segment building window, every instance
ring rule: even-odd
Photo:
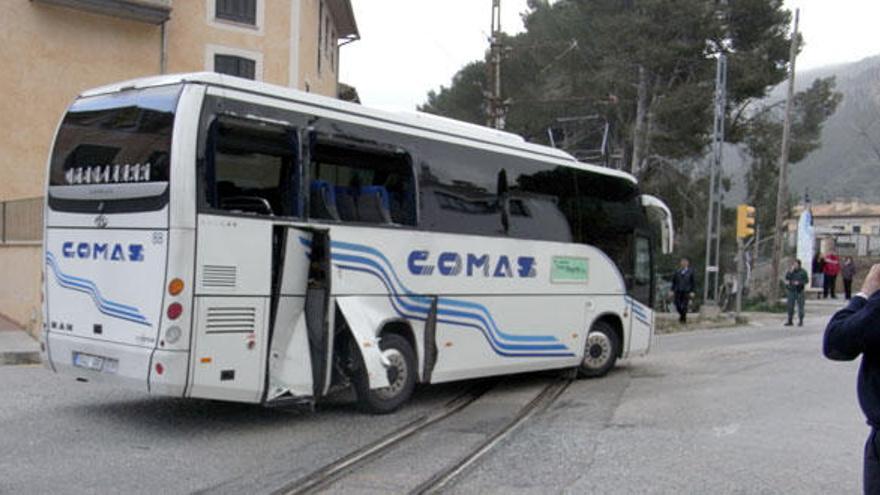
[[[853,233],[856,234],[860,234],[861,232],[861,226],[857,225],[854,225],[852,228]]]
[[[250,59],[231,55],[214,54],[214,71],[220,73],[244,78],[254,80],[256,73],[256,62]]]
[[[256,25],[257,9],[257,0],[216,0],[215,11],[216,18],[251,25]]]

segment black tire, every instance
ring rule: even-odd
[[[583,377],[593,378],[604,376],[613,368],[620,353],[621,342],[616,333],[608,322],[600,321],[595,323],[589,332],[585,344],[584,357],[578,369],[578,376]]]
[[[415,388],[416,383],[417,361],[413,348],[405,338],[395,334],[384,334],[380,340],[380,348],[388,357],[393,365],[387,370],[389,381],[393,386],[374,390],[370,390],[366,367],[362,362],[354,377],[353,382],[360,409],[372,414],[386,414],[396,410],[409,400]]]

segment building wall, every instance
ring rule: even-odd
[[[227,53],[257,60],[257,80],[335,97],[337,90],[337,44],[335,39],[330,43],[325,42],[321,51],[322,65],[320,74],[317,67],[320,6],[320,0],[259,0],[256,27],[217,19],[212,14],[214,0],[190,0],[175,2],[168,26],[168,52],[167,69],[169,73],[211,70],[213,53]],[[325,8],[323,14],[325,19],[329,18],[330,12]],[[330,32],[336,32],[332,20]]]
[[[225,53],[256,59],[257,63],[256,79],[275,84],[287,86],[289,77],[288,69],[290,58],[290,2],[282,0],[262,0],[258,1],[257,23],[255,27],[217,19],[212,15],[214,0],[189,0],[174,2],[171,18],[167,25],[168,47],[167,71],[171,73],[213,70],[213,53]]]
[[[0,77],[0,161],[0,201],[40,197],[44,194],[45,169],[51,141],[60,118],[73,99],[83,90],[122,80],[158,74],[161,66],[162,31],[160,26],[26,0],[6,0],[0,22],[0,66],[8,68]],[[248,27],[215,19],[212,14],[215,0],[177,0],[172,3],[171,19],[166,24],[166,73],[212,70],[214,52],[245,56],[257,60],[257,79],[283,86],[293,86],[329,96],[336,96],[338,52],[335,39],[326,45],[333,49],[332,55],[324,48],[321,74],[317,72],[319,0],[258,0],[257,27]],[[0,312],[36,333],[38,322],[31,318],[39,312],[40,244],[12,245],[0,243]]]
[[[40,321],[40,276],[42,251],[40,246],[28,246],[0,245],[0,273],[4,274],[0,289],[0,312],[22,327],[37,335]]]
[[[335,97],[337,93],[338,76],[337,72],[338,54],[337,42],[334,38],[331,44],[331,48],[334,52],[331,65],[331,57],[326,49],[321,49],[320,54],[322,61],[320,74],[318,71],[317,62],[319,54],[319,49],[316,43],[319,37],[319,19],[322,13],[320,5],[323,0],[298,0],[300,4],[300,31],[299,55],[300,78],[298,89]],[[323,10],[324,17],[329,16],[329,12],[326,6]],[[331,20],[330,25],[332,33],[336,29]]]
[[[160,27],[156,26],[27,1],[5,1],[0,23],[0,66],[7,68],[0,76],[0,115],[4,116],[0,122],[0,200],[16,199],[43,195],[45,165],[56,126],[65,109],[82,90],[120,80],[154,74],[159,70]]]
[[[0,77],[0,154],[0,201],[42,196],[49,148],[58,122],[66,108],[82,90],[120,80],[155,74],[159,69],[160,27],[153,25],[22,0],[4,2],[4,12],[0,19],[0,65],[7,68]],[[0,287],[0,312],[35,332],[37,321],[32,317],[39,314],[40,244],[26,245],[0,245],[0,273],[4,274]]]
[[[814,217],[814,225],[819,227],[828,228],[842,228],[844,232],[852,232],[854,226],[859,226],[862,234],[880,234],[880,217],[872,216],[852,217]]]

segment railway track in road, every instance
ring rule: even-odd
[[[484,383],[469,389],[443,406],[440,410],[418,417],[375,441],[323,466],[275,491],[275,495],[302,495],[319,493],[333,488],[338,484],[367,468],[368,464],[403,447],[418,434],[427,433],[475,403],[493,387]],[[412,494],[436,494],[453,483],[524,423],[553,404],[571,383],[572,379],[564,378],[543,385],[531,399],[521,406],[490,434],[467,450],[465,454],[444,462],[440,468],[428,476],[423,476],[421,482],[414,482],[415,487],[408,491]]]

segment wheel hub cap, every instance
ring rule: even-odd
[[[389,385],[388,387],[381,388],[376,390],[376,394],[385,399],[393,398],[402,391],[407,381],[408,373],[406,362],[403,355],[398,351],[394,349],[390,349],[382,352],[390,364],[386,369]]]
[[[588,334],[586,345],[586,350],[583,365],[589,368],[594,369],[602,368],[611,359],[612,347],[610,339],[605,334],[598,332]]]

